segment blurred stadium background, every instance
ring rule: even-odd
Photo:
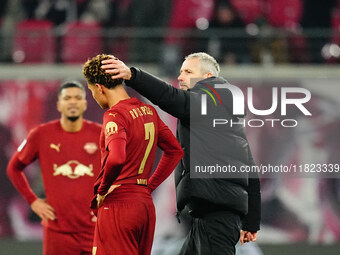
[[[295,128],[272,127],[246,128],[256,163],[279,165],[311,163],[339,164],[340,154],[340,0],[330,0],[142,0],[1,0],[0,7],[0,207],[0,254],[41,254],[41,243],[42,231],[39,221],[30,211],[29,207],[13,188],[6,177],[6,165],[11,155],[27,134],[28,130],[40,123],[60,117],[55,108],[57,87],[66,79],[78,79],[82,81],[81,64],[98,53],[108,53],[116,55],[130,66],[137,66],[163,78],[177,86],[176,80],[181,62],[188,53],[206,51],[215,57],[221,65],[221,76],[243,89],[254,87],[254,104],[260,109],[267,109],[271,104],[271,87],[304,87],[311,91],[313,97],[307,105],[313,116],[308,119],[292,109],[286,118],[298,119],[299,125]],[[340,181],[336,178],[286,178],[262,179],[263,210],[261,231],[257,245],[247,245],[238,249],[238,255],[323,254],[340,254]],[[157,222],[153,255],[168,255],[177,254],[187,230],[187,224],[178,225],[175,216],[175,198],[173,182],[171,176],[154,195],[157,211]],[[37,193],[43,192],[37,164],[26,169],[29,179]],[[101,122],[102,112],[88,94],[89,106],[85,116],[92,120]],[[174,132],[176,124],[175,119],[160,110],[162,118]],[[271,118],[281,118],[275,112]],[[130,90],[131,96],[139,96]]]

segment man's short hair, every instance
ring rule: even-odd
[[[70,88],[74,87],[79,88],[83,91],[84,95],[85,98],[86,94],[86,91],[83,85],[78,81],[73,80],[71,81],[66,81],[61,84],[58,90],[58,97],[60,96],[63,89]]]
[[[204,74],[208,73],[212,73],[213,76],[218,77],[220,72],[220,68],[215,58],[208,54],[204,52],[198,52],[196,53],[192,53],[185,57],[185,59],[197,58],[199,59],[201,72]]]
[[[88,60],[84,65],[83,68],[83,74],[88,81],[92,84],[100,84],[110,89],[122,84],[123,83],[123,79],[112,79],[111,77],[112,75],[105,72],[105,70],[101,68],[102,63],[100,63],[104,60],[105,60],[113,58],[118,59],[114,57],[115,56],[105,54],[101,54]]]

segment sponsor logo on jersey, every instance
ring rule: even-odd
[[[105,133],[106,137],[110,137],[109,136],[118,132],[118,127],[116,123],[112,121],[111,121],[107,123],[105,129]]]
[[[109,113],[109,116],[112,116],[114,117],[118,114],[116,113]]]
[[[56,164],[53,165],[54,171],[53,175],[55,176],[59,175],[66,176],[72,179],[75,179],[85,175],[92,176],[90,177],[94,176],[93,172],[93,165],[91,164],[88,166],[82,164],[76,160],[71,160],[64,164],[59,166]]]
[[[60,144],[56,144],[58,145],[51,143],[50,146],[50,148],[54,149],[58,152],[60,152]]]
[[[147,185],[148,181],[147,179],[137,179],[137,184],[140,185]]]
[[[97,143],[89,142],[85,144],[84,147],[85,151],[90,154],[92,154],[96,152],[98,148],[99,147],[95,144]]]

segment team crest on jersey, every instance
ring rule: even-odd
[[[111,121],[107,123],[105,127],[105,133],[106,137],[110,137],[109,136],[118,132],[118,127],[116,123],[112,121]]]
[[[96,152],[98,148],[99,147],[95,144],[97,143],[89,142],[85,144],[84,147],[85,151],[90,154],[92,154]]]
[[[91,164],[88,166],[82,164],[76,160],[71,160],[64,164],[59,166],[56,164],[53,165],[54,171],[53,175],[55,176],[59,175],[66,176],[72,179],[75,179],[85,175],[92,176],[90,177],[94,176],[93,172],[93,165]]]

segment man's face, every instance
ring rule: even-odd
[[[184,61],[180,70],[180,74],[178,78],[180,89],[185,90],[187,90],[195,85],[195,83],[190,84],[191,79],[196,79],[196,81],[201,80],[207,78],[207,76],[202,73],[201,72],[200,67],[199,58],[189,58]]]
[[[92,84],[88,82],[88,88],[91,92],[94,99],[102,109],[104,109],[108,108],[108,104],[105,98],[101,92],[101,88],[99,84]]]
[[[68,118],[78,118],[83,115],[83,114],[87,107],[87,103],[85,97],[85,95],[82,89],[75,87],[72,87],[68,88],[62,89],[61,93],[58,98],[57,107],[58,111],[64,116]]]

